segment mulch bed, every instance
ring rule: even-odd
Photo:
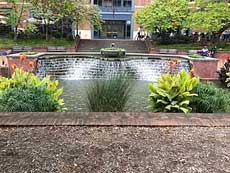
[[[47,127],[18,127],[0,128],[0,172],[56,172],[61,172],[65,173],[74,172],[120,172],[157,172],[169,172],[182,173],[205,172],[209,173],[224,172],[230,172],[230,128],[216,127],[187,127],[163,128],[133,127],[83,127],[75,126],[69,127],[61,126],[57,127],[53,126]]]

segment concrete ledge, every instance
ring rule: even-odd
[[[230,114],[187,114],[165,113],[91,113],[69,112],[67,113],[0,113],[0,126],[137,126],[160,127],[182,127],[186,126],[203,127],[230,127]]]

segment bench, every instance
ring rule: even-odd
[[[168,52],[168,50],[166,49],[159,49],[159,53],[162,54],[167,54]]]
[[[171,54],[177,54],[177,49],[168,49],[168,53]]]
[[[66,52],[66,48],[62,46],[49,46],[47,49],[48,52]]]
[[[188,50],[188,54],[190,54],[188,55],[197,54],[198,51],[196,50]]]
[[[28,46],[14,46],[12,49],[12,53],[17,53],[24,52],[28,52],[32,51],[32,47]]]

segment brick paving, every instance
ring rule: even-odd
[[[230,127],[230,114],[186,114],[164,113],[91,113],[67,112],[65,113],[0,113],[0,126],[136,126],[159,127],[182,127],[186,126],[197,127]]]

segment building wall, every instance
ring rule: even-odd
[[[135,11],[141,8],[142,8],[148,4],[151,3],[152,0],[133,0],[132,7],[131,11],[116,11],[115,13],[115,17],[114,18],[110,16],[114,15],[112,12],[105,11],[101,11],[102,16],[103,20],[121,20],[130,21],[131,23],[131,38],[135,39],[135,37],[137,34],[137,30],[139,26],[136,23],[134,17]],[[93,37],[93,32],[88,25],[87,29],[85,26],[81,26],[79,31],[81,32],[81,38],[86,39],[92,39]],[[89,37],[89,32],[91,32],[91,37]],[[93,4],[93,0],[91,0],[91,4]],[[129,16],[130,14],[130,18]]]
[[[26,19],[30,18],[29,17],[29,10],[28,10],[25,8],[22,15],[22,19],[21,19],[22,21],[19,26],[19,28],[25,28],[27,25]],[[0,15],[4,15],[2,16],[6,15],[4,11],[3,13],[4,9],[10,9],[11,7],[11,5],[4,0],[0,0]],[[18,6],[20,9],[20,4]],[[19,8],[18,10],[20,10]]]
[[[135,0],[135,6],[144,6],[152,2],[152,0]]]
[[[131,29],[131,37],[134,38],[137,34],[137,29],[139,26],[135,23],[134,16],[135,11],[143,7],[148,4],[153,0],[133,0],[133,4],[132,11],[126,12],[116,12],[120,17],[119,17],[116,19],[111,18],[111,20],[123,20],[130,21],[132,26]],[[86,23],[79,26],[79,33],[81,37],[81,38],[88,39],[92,39],[93,37],[93,32],[90,25],[87,23]],[[26,19],[30,18],[29,17],[29,11],[27,10],[28,11],[24,11],[22,21],[26,21],[22,23],[19,27],[20,28],[25,28],[27,24]],[[6,0],[0,0],[0,9],[3,8],[9,8],[11,7],[9,3],[6,2]],[[111,12],[102,12],[103,17],[105,20],[109,20],[105,17],[107,16],[107,17],[113,13]],[[132,16],[127,18],[128,14]],[[5,14],[1,14],[1,10],[0,13],[0,15],[3,15]],[[91,3],[93,3],[93,0],[91,0]],[[123,18],[122,16],[123,15]]]

